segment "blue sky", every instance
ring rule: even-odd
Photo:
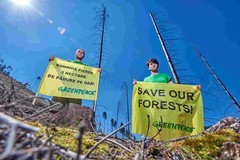
[[[77,48],[83,48],[86,52],[84,63],[97,67],[98,58],[97,57],[99,52],[98,47],[100,37],[95,34],[96,15],[95,8],[100,8],[103,3],[107,10],[109,16],[105,40],[104,55],[104,59],[102,65],[102,77],[100,81],[97,115],[99,120],[105,110],[108,114],[108,120],[116,116],[116,109],[119,101],[121,101],[121,116],[123,122],[126,118],[126,100],[123,98],[124,90],[120,88],[125,81],[128,85],[129,97],[131,103],[132,79],[143,80],[149,73],[146,67],[146,62],[149,58],[154,57],[158,59],[160,63],[159,72],[171,73],[156,33],[149,15],[150,11],[160,12],[164,15],[160,18],[166,21],[161,25],[175,29],[167,35],[176,39],[181,38],[173,42],[175,47],[170,46],[170,49],[177,49],[177,54],[176,59],[183,62],[177,67],[180,69],[188,69],[180,71],[180,77],[185,75],[200,76],[209,83],[201,83],[201,81],[191,81],[194,83],[200,83],[203,87],[203,91],[211,92],[210,88],[214,89],[214,78],[207,74],[207,69],[196,54],[191,44],[194,44],[202,53],[219,77],[239,103],[240,85],[239,87],[240,77],[238,69],[238,62],[240,58],[240,22],[238,17],[240,14],[240,2],[236,0],[227,1],[223,0],[163,0],[159,1],[155,0],[123,0],[119,1],[115,0],[86,0],[76,1],[72,0],[64,1],[30,0],[31,7],[21,7],[16,5],[10,0],[0,0],[0,30],[1,34],[0,45],[0,58],[4,59],[4,63],[12,66],[13,70],[10,75],[22,82],[33,82],[37,76],[43,76],[48,63],[48,59],[50,55],[54,55],[59,58],[66,59],[75,59],[74,54]],[[225,109],[232,103],[223,92],[216,92],[217,98],[203,96],[205,111],[206,122],[211,124],[235,111],[234,109],[224,115]],[[85,105],[92,107],[92,102],[86,101]],[[37,84],[32,89],[37,91]],[[239,117],[239,112],[233,114]],[[220,103],[218,107],[214,103]]]

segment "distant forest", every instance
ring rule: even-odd
[[[0,60],[0,72],[2,72],[8,75],[10,75],[11,71],[13,70],[12,66],[4,64],[4,61],[1,57]]]

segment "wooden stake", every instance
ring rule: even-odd
[[[33,100],[32,103],[33,107],[34,106],[37,98],[36,97],[38,97],[38,93],[39,95],[38,91],[35,96],[36,96]]]

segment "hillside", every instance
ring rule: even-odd
[[[20,104],[24,104],[27,106],[32,106],[32,104],[33,98],[30,98],[28,97],[33,96],[35,96],[35,93],[30,90],[25,86],[28,84],[22,84],[22,83],[7,75],[2,72],[0,72],[0,93],[1,97],[0,104],[2,105],[4,104],[13,102],[17,100],[26,99]],[[42,99],[38,99],[35,106],[36,106],[36,109],[40,109],[45,107],[49,105],[49,102],[46,101]]]

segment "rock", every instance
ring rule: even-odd
[[[230,128],[234,130],[238,133],[240,133],[240,118],[234,117],[227,117],[223,119],[217,123],[206,130],[205,132],[212,132],[217,131],[221,129],[230,129]]]
[[[230,159],[235,160],[236,158],[236,160],[240,158],[240,144],[233,142],[224,142],[221,148],[221,154],[220,159]]]
[[[81,124],[80,123],[85,125],[86,127],[84,128],[88,131],[93,131],[91,125],[95,128],[94,112],[93,111],[90,107],[78,105],[79,104],[70,103],[63,108],[63,109],[56,113],[51,115],[49,115],[46,117],[41,118],[41,123],[45,125],[52,124],[60,125],[63,126],[67,127],[72,126],[77,127]]]

